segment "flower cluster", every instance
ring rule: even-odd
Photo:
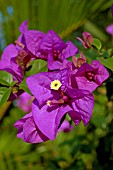
[[[35,30],[28,30],[27,25],[27,21],[24,21],[19,28],[21,34],[16,42],[15,40],[15,45],[11,44],[5,49],[0,62],[0,70],[5,70],[13,75],[13,80],[19,85],[25,77],[25,73],[28,66],[31,61],[37,59],[46,60],[47,62],[48,72],[41,72],[30,76],[26,78],[26,83],[32,94],[32,103],[30,109],[22,108],[26,111],[30,111],[30,113],[26,114],[23,118],[17,121],[14,125],[18,130],[17,138],[21,138],[26,142],[33,143],[37,143],[55,139],[57,134],[63,126],[65,119],[67,113],[77,126],[82,121],[86,126],[91,118],[94,105],[94,99],[92,93],[95,89],[103,83],[109,76],[108,72],[104,66],[97,60],[93,60],[91,64],[88,64],[85,57],[83,53],[80,53],[80,57],[78,59],[76,56],[79,52],[78,48],[70,41],[64,43],[60,37],[52,30],[49,31],[45,34],[39,31]],[[81,41],[85,48],[90,48],[94,41],[92,35],[87,32],[83,32],[83,41],[81,38],[77,38]],[[12,93],[9,99],[10,100],[24,92],[20,90],[15,93]],[[68,130],[73,128],[68,121]],[[72,56],[72,61],[68,60]],[[31,96],[28,96],[31,102]],[[27,101],[27,99],[23,99]]]

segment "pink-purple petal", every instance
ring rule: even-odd
[[[70,41],[69,41],[66,43],[67,47],[62,50],[61,57],[62,61],[65,59],[77,54],[78,52],[78,48]]]
[[[53,140],[55,139],[57,131],[56,132],[55,124],[56,116],[58,112],[58,107],[54,107],[54,110],[48,111],[48,109],[47,111],[48,107],[47,105],[43,106],[40,110],[33,102],[33,107],[32,111],[34,120],[40,131],[50,139]]]
[[[43,73],[39,73],[41,74],[34,75],[27,78],[27,84],[29,88],[32,93],[36,98],[38,101],[40,107],[48,101],[46,100],[50,100],[55,94],[56,98],[59,98],[59,96],[57,92],[55,91],[54,90],[51,94],[50,87],[51,82],[50,78],[46,77],[48,76],[43,75]],[[45,74],[47,74],[46,72]]]
[[[48,55],[48,69],[51,70],[57,70],[61,68],[62,66],[62,62],[57,60],[54,60],[52,54],[50,52]]]
[[[81,89],[89,90],[91,92],[93,91],[105,81],[109,76],[109,74],[106,68],[97,60],[93,60],[93,61],[90,65],[86,63],[82,64],[82,65],[75,74],[75,78],[73,74],[72,76],[72,85],[74,88],[74,81],[76,86],[77,83],[78,88]],[[91,75],[92,77],[89,76]]]
[[[68,111],[72,110],[68,105],[60,106],[59,108],[59,105],[52,106],[50,107],[46,105],[44,106],[40,109],[35,105],[35,101],[33,104],[33,114],[34,120],[36,124],[42,133],[49,138],[49,139],[54,140],[58,131],[58,127],[62,118]]]
[[[50,86],[51,82],[55,80],[59,80],[61,83],[62,84],[61,89],[64,91],[68,84],[68,79],[69,71],[66,69],[64,69],[60,71],[51,72],[53,73],[49,72],[45,72],[44,74],[44,72],[28,77],[26,81],[29,88],[32,93],[36,98],[40,100],[40,96],[42,96],[43,100],[51,98],[54,95],[59,96],[57,91],[52,91],[51,93],[51,89]],[[47,98],[44,97],[45,94]]]
[[[74,126],[70,124],[70,122],[66,120],[64,120],[60,127],[58,131],[61,132],[65,132],[66,133],[72,131],[74,128]]]
[[[87,90],[91,92],[93,92],[99,85],[93,81],[88,80],[86,77],[82,76],[78,77],[75,77],[76,83],[79,89],[82,89]]]
[[[11,44],[7,46],[4,51],[1,58],[0,65],[0,69],[1,69],[5,67],[10,67],[11,66],[11,62],[10,64],[12,58],[16,57],[18,55],[18,51],[13,44]]]
[[[70,111],[69,114],[72,119],[75,123],[77,125],[81,122],[79,121],[83,121],[84,125],[88,125],[87,124],[89,121],[92,115],[92,113],[94,105],[94,99],[92,94],[90,93],[86,95],[85,96],[80,98],[80,97],[77,99],[72,99],[71,103],[73,108],[73,111]]]
[[[76,37],[82,44],[84,47],[85,48],[89,48],[86,44],[80,37]]]
[[[19,29],[21,33],[23,33],[27,31],[28,29],[28,20],[26,20],[20,25]]]
[[[30,143],[38,143],[43,142],[48,140],[48,138],[40,132],[41,131],[37,128],[35,123],[33,119],[32,113],[30,113],[28,114],[21,119],[17,121],[14,125],[18,130],[17,137],[23,139],[23,141]]]
[[[25,92],[19,96],[16,101],[16,106],[20,108],[21,109],[26,112],[30,112],[32,107],[32,105],[31,107],[32,101],[34,97],[29,94],[26,92]]]
[[[24,139],[25,142],[32,143],[38,143],[43,142],[48,140],[48,138],[44,135],[40,131],[36,126],[34,122],[33,117],[32,117],[28,119],[27,119],[23,127]]]
[[[62,40],[53,30],[49,30],[42,40],[42,42],[40,47],[43,51],[44,50],[48,52],[51,52],[53,50],[61,50],[65,48],[67,46]]]
[[[14,128],[15,126],[18,130],[17,137],[20,138],[24,138],[23,129],[23,125],[27,119],[31,117],[33,115],[30,113],[26,115],[21,119],[19,120],[14,124]]]
[[[113,36],[113,24],[110,24],[110,25],[106,27],[106,32],[112,35],[110,36]]]
[[[16,81],[16,80],[18,81],[22,81],[23,76],[22,75],[22,70],[18,65],[16,62],[16,58],[18,54],[18,50],[16,48],[13,44],[11,44],[7,46],[4,51],[1,58],[0,63],[0,68],[1,70],[5,70],[9,72],[9,73],[13,75],[13,80]]]
[[[97,60],[93,60],[91,64],[92,67],[96,69],[97,67],[97,71],[95,76],[94,77],[94,81],[99,85],[101,85],[109,76],[109,74],[106,68]]]
[[[34,55],[39,58],[40,58],[41,52],[40,54],[39,48],[41,44],[42,38],[43,38],[45,34],[39,31],[34,30],[30,30],[24,33],[24,34],[26,45],[29,51]],[[42,59],[47,59],[44,55]]]

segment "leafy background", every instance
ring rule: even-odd
[[[55,141],[49,141],[39,144],[27,144],[16,138],[16,130],[13,126],[14,123],[25,114],[19,108],[15,107],[13,103],[8,102],[0,108],[0,170],[46,170],[44,169],[51,170],[62,169],[73,170],[75,169],[80,170],[84,169],[89,170],[113,170],[113,100],[112,96],[113,86],[113,80],[111,79],[96,90],[94,94],[95,100],[95,105],[92,118],[89,124],[85,128],[82,123],[69,133],[59,133]],[[100,1],[90,0],[53,0],[26,0],[22,1],[18,0],[8,0],[4,2],[4,0],[0,0],[0,53],[1,55],[5,46],[15,41],[20,33],[18,29],[19,26],[26,18],[29,22],[29,29],[37,29],[46,32],[50,29],[52,29],[58,33],[64,40],[71,40],[83,51],[82,45],[74,38],[77,36],[81,36],[82,31],[89,31],[95,37],[99,38],[102,42],[105,49],[112,47],[111,38],[105,31],[105,27],[113,22],[113,18],[111,16],[110,8],[113,1],[99,0]],[[90,61],[100,56],[89,50],[88,52],[84,51]],[[43,70],[40,63],[38,63],[37,72],[41,69]]]

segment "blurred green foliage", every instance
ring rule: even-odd
[[[13,169],[21,170],[19,169],[25,170],[46,169],[50,170],[57,169],[70,169],[74,170],[75,169],[79,170],[84,169],[93,169],[98,170],[104,169],[113,168],[112,162],[113,158],[113,149],[112,151],[113,145],[113,110],[111,102],[107,103],[107,100],[105,87],[101,87],[94,93],[95,99],[95,106],[92,119],[88,125],[85,128],[82,123],[77,127],[73,128],[75,129],[68,133],[59,132],[55,141],[48,141],[44,143],[38,144],[29,144],[25,143],[19,139],[16,138],[16,130],[12,125],[25,114],[20,109],[15,107],[11,104],[5,116],[1,121],[0,134],[0,169],[3,170],[7,169],[8,170],[15,170]]]
[[[85,128],[82,123],[72,131],[69,133],[59,133],[55,141],[48,141],[44,143],[34,145],[25,143],[19,139],[16,138],[16,129],[12,126],[16,121],[22,117],[25,113],[11,103],[0,108],[0,116],[1,120],[0,127],[0,170],[46,170],[44,169],[51,170],[61,169],[72,170],[108,170],[106,169],[113,170],[113,101],[111,93],[113,85],[112,80],[107,84],[107,92],[105,86],[98,88],[94,94],[95,98],[95,105],[92,118],[88,125]],[[72,40],[81,50],[82,48],[81,44],[75,40],[76,35],[81,37],[81,32],[85,30],[88,31],[101,40],[106,48],[110,46],[110,37],[105,32],[105,27],[113,21],[113,18],[111,18],[110,7],[113,1],[99,0],[100,1],[90,0],[92,1],[84,0],[31,0],[33,1],[27,0],[8,0],[4,2],[4,0],[0,0],[0,52],[2,52],[4,47],[8,44],[14,42],[17,38],[19,34],[18,28],[22,21],[29,19],[29,29],[37,29],[46,32],[50,29],[52,29],[58,33],[61,37],[66,38],[63,40]],[[89,60],[89,61],[98,57],[97,54],[89,50],[88,52],[84,51]],[[38,71],[45,71],[44,65],[38,64]],[[32,72],[36,66],[32,63]],[[26,77],[31,74],[30,71],[26,73]]]
[[[18,28],[21,23],[25,20],[29,20],[29,28],[32,29],[38,29],[42,31],[46,32],[50,29],[52,29],[62,36],[63,38],[65,37],[75,30],[76,30],[82,26],[83,29],[90,32],[95,36],[99,38],[103,41],[107,41],[107,37],[104,31],[106,24],[109,24],[110,19],[109,19],[111,14],[109,9],[112,3],[112,0],[107,1],[105,0],[100,0],[96,3],[95,0],[87,1],[89,0],[53,0],[31,0],[33,1],[27,0],[22,1],[18,0],[7,0],[4,4],[4,0],[0,0],[0,31],[2,34],[0,38],[2,40],[0,44],[1,44],[0,50],[2,50],[4,46],[10,43],[12,43],[16,40],[19,33]]]

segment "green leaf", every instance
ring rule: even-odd
[[[18,82],[12,81],[14,82],[11,82],[10,86],[12,87]]]
[[[10,95],[11,91],[11,89],[9,88],[4,87],[0,87],[0,106],[4,104],[8,99]]]
[[[30,94],[31,96],[31,93],[26,83],[26,79],[25,79],[20,83],[19,88],[20,89],[21,89]]]
[[[93,46],[97,48],[99,51],[102,47],[102,44],[100,40],[96,38],[94,38]]]
[[[113,72],[113,63],[112,65],[113,61],[113,57],[111,58],[106,59],[102,58],[98,58],[100,57],[96,58],[106,67],[112,70]]]
[[[31,69],[27,71],[26,72],[26,77],[27,77],[40,72],[44,72],[47,71],[47,62],[43,60],[38,59],[33,61],[32,61],[29,67]]]
[[[0,71],[0,84],[8,86],[10,86],[11,82],[12,84],[13,79],[11,74],[5,71]]]

